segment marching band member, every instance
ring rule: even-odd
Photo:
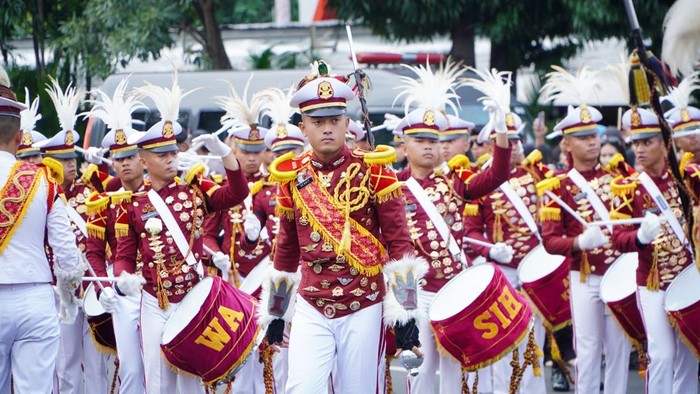
[[[131,127],[131,113],[143,105],[133,97],[126,97],[126,86],[129,79],[123,79],[117,87],[112,98],[97,89],[99,100],[95,101],[89,116],[100,118],[106,125],[109,131],[102,140],[102,149],[109,151],[117,178],[122,189],[115,192],[92,193],[89,197],[86,206],[90,215],[87,223],[88,235],[86,258],[98,277],[108,277],[108,269],[117,249],[117,238],[115,232],[116,220],[120,212],[119,207],[120,198],[127,194],[146,190],[143,174],[144,168],[139,160],[138,147],[127,142],[128,137],[135,132]],[[118,297],[110,282],[103,282],[103,289],[98,291],[98,300],[105,310],[112,315],[119,365],[119,394],[143,394],[145,389],[145,379],[138,327],[139,323],[140,294],[133,296]],[[94,164],[90,168],[96,168]]]
[[[448,125],[447,129],[440,133],[439,140],[441,159],[446,162],[458,155],[466,155],[470,148],[471,136],[471,131],[476,127],[474,123],[462,119],[454,115],[446,114]]]
[[[575,379],[577,393],[599,393],[602,355],[605,351],[604,393],[625,393],[626,389],[631,345],[614,319],[606,310],[606,305],[600,298],[600,284],[605,271],[621,254],[609,241],[610,226],[584,226],[545,193],[540,210],[543,244],[548,253],[567,256],[571,266],[569,285],[576,354]],[[597,124],[603,117],[598,110],[585,104],[596,94],[598,84],[593,73],[584,67],[575,77],[559,67],[553,66],[556,71],[548,74],[549,78],[542,91],[551,98],[562,97],[578,101],[580,105],[575,108],[570,106],[565,118],[555,125],[554,130],[563,133],[563,148],[570,157],[571,167],[569,171],[538,184],[538,192],[546,190],[556,195],[587,222],[609,220],[610,183],[617,174],[610,169],[602,167],[599,162],[601,143],[597,131]]]
[[[74,235],[67,220],[64,201],[58,197],[59,186],[46,166],[16,160],[15,155],[23,139],[20,123],[20,112],[28,108],[17,100],[4,69],[0,68],[0,180],[2,184],[0,200],[3,206],[11,215],[2,219],[4,224],[0,229],[0,283],[0,321],[0,392],[8,392],[50,394],[53,389],[53,380],[59,348],[60,329],[51,282],[53,273],[57,280],[56,285],[60,304],[59,313],[61,322],[72,322],[78,312],[74,293],[85,269],[80,261]],[[53,251],[53,268],[46,257],[43,233]]]
[[[645,172],[627,178],[617,177],[611,185],[613,195],[611,219],[644,218],[640,225],[616,225],[612,236],[613,246],[623,252],[639,252],[639,262],[636,278],[638,287],[637,300],[647,335],[649,364],[646,375],[646,393],[689,393],[698,391],[698,362],[689,348],[682,342],[679,334],[673,328],[663,306],[665,290],[674,278],[686,267],[693,263],[693,256],[687,244],[687,225],[682,209],[678,186],[668,167],[666,159],[666,150],[657,116],[651,111],[633,107],[622,116],[623,125],[629,129],[636,160]],[[691,165],[690,171],[697,173],[698,165]]]
[[[691,163],[700,163],[700,109],[690,105],[692,92],[700,88],[700,73],[696,72],[689,75],[682,80],[677,87],[671,88],[667,98],[673,103],[674,108],[668,111],[665,116],[673,129],[673,138],[676,145],[683,150],[684,154],[682,164]]]
[[[270,167],[271,179],[279,182],[276,208],[281,220],[274,256],[274,267],[263,284],[259,323],[267,328],[269,343],[281,343],[285,322],[292,321],[289,343],[289,366],[286,393],[325,393],[333,364],[338,361],[337,388],[348,393],[383,392],[384,362],[382,315],[397,330],[397,347],[420,353],[415,322],[419,311],[415,309],[417,281],[427,267],[425,262],[415,257],[405,220],[400,186],[390,166],[394,158],[392,148],[382,147],[375,152],[351,151],[344,144],[349,120],[346,114],[346,102],[355,98],[352,89],[338,78],[329,75],[329,67],[323,62],[314,63],[314,72],[302,80],[290,104],[302,112],[302,120],[299,127],[311,144],[312,150],[296,158],[290,153],[276,159]],[[409,278],[395,289],[398,293],[386,293],[383,270],[391,276]]]
[[[63,181],[60,186],[67,204],[66,208],[80,253],[85,253],[87,240],[87,209],[85,204],[91,192],[90,186],[77,177],[75,144],[79,139],[78,133],[73,129],[78,116],[76,113],[81,99],[81,92],[70,86],[64,91],[54,79],[52,84],[47,91],[56,109],[62,130],[49,139],[33,143],[46,157],[57,160],[63,166]],[[108,373],[108,355],[100,353],[93,342],[89,332],[87,318],[81,309],[73,323],[61,325],[61,350],[57,361],[58,387],[61,393],[80,393],[85,386],[96,393],[107,393],[109,388]]]
[[[408,113],[393,131],[403,137],[408,166],[397,175],[402,184],[409,229],[418,255],[431,262],[424,279],[425,283],[418,293],[418,308],[426,312],[436,293],[452,278],[461,272],[467,264],[462,248],[462,239],[465,232],[462,214],[467,208],[467,201],[487,195],[507,179],[510,153],[510,145],[506,136],[506,125],[512,114],[503,114],[503,123],[494,126],[498,129],[493,166],[478,175],[469,170],[469,160],[463,154],[452,159],[447,170],[436,172],[435,168],[440,159],[438,139],[441,133],[448,128],[447,120],[443,114],[447,105],[454,107],[450,100],[450,93],[461,70],[449,62],[442,68],[434,73],[427,67],[410,68],[421,78],[418,84],[408,84],[401,94],[408,95],[405,102],[406,109],[415,100],[421,107]],[[418,375],[409,377],[409,392],[420,393],[434,390],[436,371],[440,371],[440,392],[460,392],[462,388],[462,372],[460,364],[455,360],[438,353],[437,345],[427,320],[419,325],[420,341],[423,346],[424,362],[418,369]],[[513,253],[502,244],[492,251],[511,258]]]
[[[42,141],[46,139],[44,135],[34,130],[37,121],[41,119],[42,115],[38,113],[38,109],[40,101],[38,95],[30,104],[29,91],[25,88],[25,108],[20,112],[21,120],[20,125],[22,132],[22,140],[17,149],[16,158],[30,163],[37,164],[41,163],[43,156],[40,149],[32,146],[34,142]]]
[[[203,166],[194,166],[182,181],[177,177],[177,146],[175,136],[183,131],[177,120],[180,100],[186,95],[177,84],[177,74],[174,73],[172,90],[149,85],[135,90],[154,101],[162,119],[145,132],[133,133],[128,142],[139,147],[140,161],[147,171],[151,185],[149,192],[132,193],[123,199],[115,228],[117,247],[114,263],[114,274],[121,278],[114,290],[121,296],[137,296],[141,292],[140,326],[142,352],[145,372],[147,393],[204,393],[200,379],[174,373],[162,358],[159,344],[164,325],[184,297],[199,281],[204,272],[200,260],[202,253],[202,239],[201,226],[207,212],[227,209],[241,202],[249,192],[239,165],[228,146],[213,135],[199,136],[193,143],[202,142],[212,154],[222,157],[228,180],[227,187],[220,187],[212,181],[202,176]],[[143,262],[144,291],[139,290],[141,281],[135,274],[138,252]]]
[[[541,162],[542,156],[536,149],[525,159],[519,131],[523,122],[513,113],[513,123],[509,128],[507,135],[512,144],[510,160],[511,167],[508,181],[486,196],[479,199],[476,212],[465,216],[466,235],[471,238],[478,239],[491,243],[503,242],[515,252],[512,256],[501,256],[482,246],[469,245],[488,261],[496,263],[514,288],[519,288],[517,270],[521,261],[530,251],[542,242],[536,218],[538,202],[536,190],[536,184],[544,178],[551,176],[551,171]],[[509,389],[511,371],[510,358],[505,357],[493,365],[493,393],[508,393]],[[522,379],[519,392],[526,393],[546,393],[546,384],[544,376],[535,376],[533,370],[528,369]],[[537,346],[542,350],[545,336],[542,319],[537,315],[534,325]],[[526,340],[520,344],[521,363],[525,352]]]

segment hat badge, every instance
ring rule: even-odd
[[[66,135],[64,142],[66,143],[64,144],[69,146],[74,145],[75,142],[74,139],[72,131],[67,131],[66,134]]]
[[[333,97],[334,93],[331,83],[327,81],[322,81],[324,82],[319,83],[317,90],[317,96],[321,99],[326,100],[332,97]]]
[[[429,110],[424,113],[423,122],[426,126],[431,126],[435,125],[436,118],[435,113],[431,110]]]
[[[174,135],[174,129],[171,121],[166,121],[163,127],[162,132],[162,136],[165,138],[172,138]]]
[[[114,140],[115,140],[115,144],[119,145],[123,145],[127,143],[127,137],[125,132],[121,129],[117,130],[116,129]]]
[[[631,124],[633,127],[637,127],[641,125],[641,115],[634,109],[631,115]]]
[[[590,112],[587,107],[588,106],[582,105],[581,108],[580,115],[580,119],[582,123],[590,123],[592,119],[591,116]]]
[[[505,122],[507,127],[511,127],[511,128],[515,126],[515,119],[512,113],[510,112],[508,112],[505,116]]]
[[[30,132],[24,132],[22,138],[22,145],[32,145],[33,141],[33,140],[32,136]]]
[[[260,138],[259,130],[254,126],[253,126],[249,132],[248,139],[251,141],[259,140]]]
[[[691,118],[689,113],[686,108],[682,108],[684,109],[681,109],[680,114],[681,121],[686,122],[690,121]]]
[[[288,133],[284,124],[279,124],[277,128],[276,135],[278,139],[283,139],[287,137]]]

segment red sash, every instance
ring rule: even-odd
[[[0,192],[0,253],[4,250],[12,236],[14,232],[19,226],[26,212],[26,208],[32,200],[40,179],[41,179],[40,172],[35,165],[25,162],[19,161],[13,166],[6,184]]]
[[[332,244],[336,254],[343,234],[345,219],[342,209],[328,193],[325,189],[321,188],[314,174],[312,180],[304,181],[305,185],[298,189],[293,181],[290,186],[296,205],[301,208],[302,214],[308,218],[314,230],[320,232],[324,240]],[[350,249],[341,255],[350,265],[358,270],[363,275],[370,277],[377,275],[381,272],[382,263],[386,260],[387,252],[376,237],[350,217],[351,242]],[[307,172],[313,174],[312,170]]]

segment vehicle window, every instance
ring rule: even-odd
[[[218,130],[221,126],[221,117],[226,113],[223,111],[201,111],[199,117],[198,123],[197,125],[197,129],[202,129],[211,132]]]

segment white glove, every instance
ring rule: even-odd
[[[117,284],[118,291],[127,296],[135,296],[139,294],[142,285],[145,284],[145,279],[139,276],[123,271],[119,277]]]
[[[498,242],[490,249],[488,254],[490,259],[500,263],[506,264],[511,262],[514,254],[514,250],[508,245],[502,242]]]
[[[608,242],[608,238],[602,231],[600,227],[596,226],[590,226],[580,235],[578,237],[578,245],[580,250],[590,250],[604,245]]]
[[[102,159],[107,151],[107,149],[94,147],[91,146],[85,150],[83,156],[86,161],[90,163],[97,164],[102,164]]]
[[[402,119],[395,115],[390,113],[385,113],[384,118],[386,119],[383,123],[384,128],[389,131],[393,132],[396,128]]]
[[[257,240],[259,236],[261,229],[261,223],[257,217],[253,212],[248,212],[245,218],[244,225],[244,229],[246,237],[249,241],[253,242]]]
[[[227,272],[231,269],[231,265],[229,257],[223,253],[219,251],[212,255],[212,261],[216,268],[223,272]]]
[[[101,290],[98,299],[100,303],[107,313],[111,313],[115,312],[116,308],[117,300],[117,296],[115,291],[110,287],[106,287]]]
[[[212,154],[217,156],[224,157],[231,153],[231,148],[219,139],[218,136],[211,134],[206,134],[197,137],[192,140],[192,145],[198,145],[202,143]]]
[[[189,150],[184,152],[178,152],[177,156],[178,162],[178,171],[186,171],[192,168],[196,164],[203,162],[197,155],[197,154]]]
[[[69,290],[70,285],[68,287],[58,281],[57,284],[54,288],[55,293],[59,296],[59,304],[58,317],[60,324],[69,325],[74,322],[78,313],[78,304],[74,292]]]
[[[498,104],[491,100],[483,100],[484,109],[489,113],[491,122],[495,131],[499,134],[503,134],[507,133],[507,128],[505,118],[505,111]]]
[[[637,233],[637,238],[641,244],[647,245],[653,241],[661,232],[661,222],[660,218],[656,215],[651,213],[646,213],[644,218]]]

